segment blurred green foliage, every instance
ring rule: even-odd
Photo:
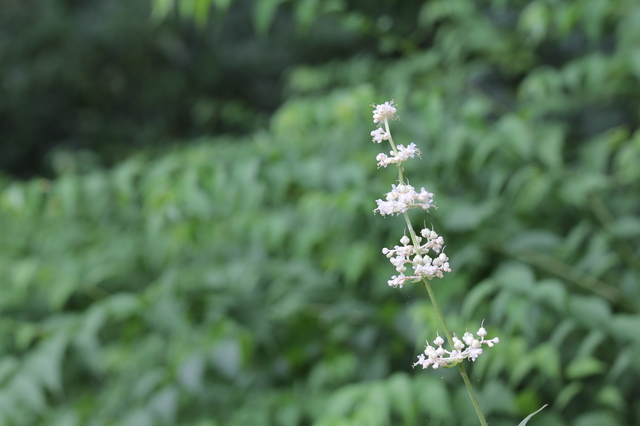
[[[411,3],[416,9],[409,22],[424,38],[394,33],[393,1],[387,1],[388,37],[378,32],[378,57],[365,54],[327,64],[298,66],[287,75],[286,99],[265,128],[244,137],[209,137],[164,153],[138,153],[108,170],[80,165],[84,157],[70,157],[68,171],[55,179],[3,183],[0,195],[0,264],[5,292],[0,300],[0,422],[11,425],[347,425],[478,424],[456,372],[410,369],[411,364],[438,327],[423,287],[387,288],[386,281],[394,272],[380,248],[396,244],[402,233],[402,220],[373,216],[374,200],[387,191],[396,174],[390,169],[375,170],[375,158],[381,147],[370,143],[371,103],[395,99],[402,121],[392,123],[396,143],[416,142],[424,156],[406,165],[411,183],[436,193],[437,212],[412,215],[416,225],[431,224],[444,237],[454,273],[434,285],[453,330],[475,329],[480,321],[502,341],[468,367],[491,425],[513,425],[546,403],[551,405],[533,418],[530,425],[638,425],[640,326],[638,285],[640,222],[640,134],[637,129],[640,67],[640,7],[633,2],[485,1],[442,0]],[[358,14],[358,2],[337,2],[331,18],[343,24]],[[327,18],[326,11],[316,9],[312,22]]]
[[[256,38],[251,17],[251,4],[237,3],[207,28],[195,29],[192,22],[169,17],[163,20],[153,19],[150,0],[52,0],[44,3],[32,0],[8,0],[0,3],[0,122],[3,137],[0,143],[0,170],[17,177],[52,176],[64,168],[64,159],[68,152],[84,151],[84,168],[113,164],[136,150],[166,147],[208,134],[248,134],[266,125],[269,116],[282,101],[283,72],[296,63],[324,61],[357,51],[362,42],[356,33],[322,28],[308,35],[302,44],[295,36],[292,17],[282,16],[268,38]],[[310,48],[321,43],[323,50]]]

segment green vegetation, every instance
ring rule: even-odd
[[[371,52],[319,64],[296,65],[287,72],[282,103],[265,127],[244,136],[205,136],[178,148],[132,153],[110,168],[88,167],[81,156],[67,158],[66,172],[52,179],[0,182],[0,264],[3,292],[0,302],[0,425],[260,425],[474,425],[478,422],[455,370],[414,370],[410,366],[439,328],[422,285],[391,289],[385,284],[394,271],[380,251],[396,242],[401,218],[382,219],[371,212],[396,172],[374,166],[380,146],[370,142],[371,104],[395,99],[401,120],[393,129],[396,143],[416,142],[423,158],[406,164],[412,183],[434,192],[438,210],[415,220],[433,224],[445,239],[453,272],[433,285],[452,329],[476,328],[483,319],[491,336],[500,336],[500,343],[467,367],[490,425],[514,425],[544,404],[550,405],[528,423],[549,426],[631,425],[639,423],[640,322],[638,285],[640,273],[640,134],[637,129],[640,94],[640,6],[628,1],[483,1],[443,0],[411,3],[394,15],[393,1],[385,1],[386,19],[356,2],[335,1],[333,10],[311,9],[309,32],[316,21],[373,40]],[[280,10],[300,20],[289,1]],[[274,2],[256,1],[254,9]]]

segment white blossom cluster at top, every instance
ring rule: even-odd
[[[379,143],[390,140],[391,136],[389,132],[381,127],[383,123],[388,130],[387,121],[395,118],[396,109],[393,102],[388,101],[383,104],[377,105],[373,113],[373,121],[378,124],[378,128],[371,132],[372,137],[374,142]],[[395,164],[399,166],[405,161],[416,156],[420,156],[421,152],[413,142],[407,146],[399,145],[396,147],[392,144],[393,149],[389,154],[381,153],[375,158],[378,162],[378,167],[386,167],[391,164]]]
[[[373,114],[373,123],[382,123],[386,120],[390,120],[394,118],[397,111],[395,105],[393,101],[387,101],[383,104],[376,105],[375,111],[374,109]]]

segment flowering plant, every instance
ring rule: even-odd
[[[483,353],[483,345],[492,347],[499,342],[499,338],[485,339],[488,333],[482,324],[475,336],[466,330],[461,339],[450,332],[436,299],[429,280],[442,277],[445,272],[451,272],[448,258],[444,253],[444,239],[432,229],[424,228],[417,234],[413,228],[408,215],[408,210],[419,207],[428,212],[430,208],[435,208],[434,195],[422,187],[419,192],[406,181],[402,164],[410,158],[419,157],[421,153],[414,142],[407,146],[395,145],[389,127],[389,121],[396,119],[396,106],[393,101],[388,101],[383,104],[374,105],[373,120],[378,126],[371,134],[374,142],[388,141],[392,148],[389,154],[379,153],[376,158],[379,169],[394,163],[398,168],[398,184],[392,184],[392,190],[386,194],[385,200],[380,199],[376,200],[377,206],[373,213],[379,213],[383,216],[403,214],[409,236],[403,235],[400,240],[400,245],[396,245],[393,249],[383,248],[382,252],[388,258],[398,273],[388,280],[389,286],[402,288],[407,282],[423,282],[445,335],[452,348],[451,352],[443,348],[445,340],[438,335],[431,346],[428,341],[424,352],[418,355],[418,360],[413,366],[419,365],[423,368],[458,367],[480,422],[484,426],[488,424],[481,409],[462,361],[466,359],[474,361]],[[525,426],[531,418],[545,407],[546,405],[524,419],[518,426]],[[411,271],[407,273],[407,265],[411,266]]]
[[[482,325],[475,335],[466,331],[461,339],[449,331],[430,284],[431,279],[443,277],[444,273],[451,272],[448,258],[444,253],[444,239],[432,229],[424,228],[419,233],[415,233],[409,218],[408,209],[420,208],[428,212],[430,208],[435,208],[434,195],[422,187],[419,192],[407,182],[404,176],[403,163],[411,158],[419,157],[421,153],[414,142],[406,146],[394,144],[389,127],[389,121],[396,119],[396,106],[392,100],[375,106],[373,113],[373,120],[377,127],[371,134],[374,142],[388,141],[391,147],[389,154],[381,153],[376,156],[379,168],[395,164],[398,169],[397,185],[393,183],[391,191],[386,194],[385,199],[376,199],[377,207],[373,212],[385,216],[404,215],[408,235],[403,235],[399,244],[392,249],[384,248],[383,253],[395,268],[398,274],[392,276],[388,283],[392,287],[402,287],[408,282],[423,282],[428,293],[442,328],[452,350],[448,351],[442,348],[446,340],[439,336],[433,341],[434,347],[428,343],[414,366],[420,365],[423,369],[430,366],[433,368],[458,366],[481,424],[488,425],[478,402],[462,362],[465,358],[474,361],[483,353],[483,345],[492,347],[499,342],[499,338],[486,339],[487,332]]]

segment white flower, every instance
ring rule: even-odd
[[[402,145],[398,145],[398,153],[396,156],[399,162],[405,161],[409,158],[413,158],[420,155],[420,151],[415,144],[416,143],[412,143],[405,147]]]
[[[443,246],[444,242],[443,238],[439,236],[435,231],[426,228],[421,231],[421,234],[423,237],[428,239],[428,244],[427,242],[428,247],[434,251],[439,253]]]
[[[388,280],[388,282],[389,286],[394,287],[398,287],[402,288],[405,282],[409,280],[410,278],[401,273],[399,276],[392,276],[391,280]]]
[[[386,201],[380,200],[376,200],[378,207],[373,211],[385,215],[400,214],[412,208],[420,207],[427,211],[434,206],[433,198],[434,194],[427,192],[425,188],[421,188],[421,192],[418,194],[413,186],[406,184],[400,184],[398,185],[392,184],[392,191],[386,194]]]
[[[391,151],[390,152],[391,157],[390,157],[383,153],[378,154],[376,158],[378,162],[378,167],[386,167],[391,164],[395,164],[399,165],[410,158],[421,155],[420,151],[415,144],[416,143],[411,143],[409,146],[405,147],[402,145],[398,145],[397,152]]]
[[[373,123],[381,123],[385,120],[393,119],[396,112],[396,109],[393,101],[388,101],[383,104],[375,105],[375,109],[373,112]]]
[[[398,273],[402,275],[401,281],[395,276],[388,282],[390,286],[397,287],[401,287],[407,281],[412,281],[416,282],[424,279],[442,278],[444,272],[451,272],[450,266],[448,262],[448,257],[440,251],[444,242],[442,238],[434,230],[423,229],[421,233],[426,241],[422,245],[423,237],[416,236],[417,247],[408,243],[412,242],[406,235],[401,238],[400,243],[403,245],[397,245],[391,250],[385,247],[382,252],[390,261]],[[411,265],[413,271],[411,275],[405,276],[404,273],[408,270],[407,265]]]
[[[388,140],[390,135],[381,128],[378,128],[370,133],[372,137],[374,142],[380,143],[384,140]]]
[[[482,345],[485,344],[490,348],[500,341],[498,337],[488,340],[484,339],[487,333],[483,326],[477,331],[477,337],[474,337],[471,333],[467,332],[463,335],[462,341],[457,336],[453,335],[454,348],[451,352],[443,349],[444,339],[439,336],[432,342],[437,348],[430,345],[428,341],[425,349],[423,353],[418,355],[418,361],[412,366],[421,365],[423,369],[430,366],[435,369],[442,367],[446,367],[453,366],[465,359],[475,361],[483,352]]]

